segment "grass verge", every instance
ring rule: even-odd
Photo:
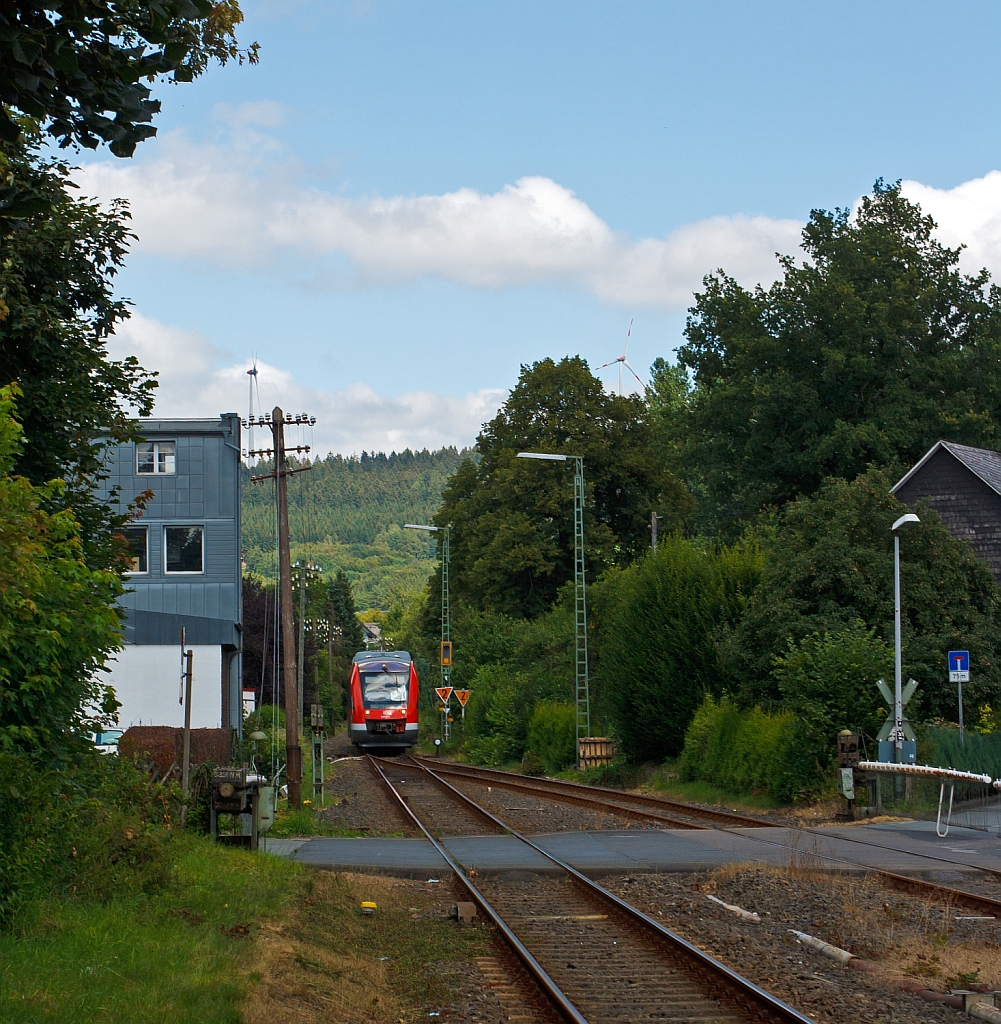
[[[50,898],[30,906],[15,933],[0,935],[0,1019],[7,1024],[148,1024],[236,1024],[250,982],[243,963],[261,923],[286,911],[306,885],[307,873],[291,862],[220,847],[201,837],[179,836],[176,862],[169,886],[151,894],[112,895],[105,900]]]
[[[461,926],[446,917],[454,896],[447,884],[344,873],[318,872],[311,875],[309,895],[281,920],[272,919],[262,929],[251,978],[255,983],[242,1010],[244,1024],[274,1024],[277,1020],[303,1024],[371,1022],[377,1024],[427,1020],[430,1014],[463,1019],[480,997],[483,981],[476,977],[474,959],[491,949],[491,932],[482,926]],[[359,910],[362,900],[377,903],[377,910],[370,917]]]
[[[727,808],[733,810],[768,811],[788,807],[780,801],[766,793],[758,794],[734,794],[705,781],[682,782],[675,776],[672,762],[666,762],[663,766],[654,771],[646,781],[643,788],[657,794],[692,802]]]

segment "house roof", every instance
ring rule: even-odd
[[[995,492],[1001,495],[1001,453],[993,450],[973,447],[940,440],[890,489],[894,494],[918,472],[939,449],[945,449],[962,464]]]

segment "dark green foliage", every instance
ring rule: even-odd
[[[633,762],[659,760],[680,751],[689,721],[706,694],[718,692],[720,677],[714,640],[721,629],[735,622],[759,578],[763,560],[760,550],[752,542],[731,548],[705,547],[677,536],[662,538],[656,557],[647,555],[625,570],[612,573],[598,586],[601,617],[597,643],[599,684],[625,753]]]
[[[421,590],[434,566],[435,541],[432,535],[402,529],[404,523],[429,523],[440,505],[445,482],[469,453],[450,448],[437,451],[403,452],[390,455],[362,453],[361,458],[333,456],[315,462],[311,471],[293,476],[289,488],[292,559],[305,558],[320,564],[328,572],[342,568],[351,582],[359,609],[386,608]],[[275,574],[274,492],[271,485],[250,485],[248,469],[243,482],[242,519],[244,554],[248,569],[269,579]]]
[[[530,746],[530,721],[537,702],[565,703],[573,698],[573,640],[574,636],[572,591],[571,587],[549,613],[534,620],[514,619],[492,612],[477,611],[459,603],[454,608],[455,662],[451,679],[452,685],[470,688],[472,695],[466,711],[465,732],[470,759],[481,763],[508,764],[519,760]],[[422,659],[420,651],[427,648],[437,666],[436,633],[419,632],[420,618],[402,624],[402,645]],[[425,695],[438,683],[437,669],[432,667],[427,675],[421,677]]]
[[[128,314],[127,304],[114,296],[113,281],[122,266],[131,237],[125,205],[116,202],[105,212],[93,203],[71,198],[67,192],[69,170],[64,164],[39,158],[38,151],[27,149],[0,156],[0,168],[17,186],[47,198],[48,211],[27,217],[24,226],[0,240],[0,348],[2,363],[0,385],[16,382],[23,393],[17,405],[24,428],[24,442],[14,468],[38,486],[58,477],[67,482],[58,507],[71,506],[82,525],[89,563],[106,567],[114,563],[116,548],[111,538],[124,520],[94,496],[93,487],[102,470],[104,436],[115,443],[132,437],[136,425],[127,413],[129,406],[147,415],[152,407],[155,376],[143,370],[133,356],[117,362],[107,359],[106,338]]]
[[[833,765],[836,753],[836,734],[846,728],[860,732],[872,743],[887,717],[888,708],[876,685],[878,678],[893,683],[894,648],[859,620],[848,628],[834,633],[811,634],[796,644],[790,643],[786,652],[777,660],[773,673],[785,708],[795,713],[800,729],[800,741],[807,743],[823,769]]]
[[[21,438],[20,428],[14,417],[17,388],[0,388],[0,750],[30,752],[37,755],[64,753],[93,720],[110,715],[118,705],[99,673],[108,656],[120,646],[120,619],[114,603],[123,590],[119,577],[110,571],[89,569],[84,560],[79,525],[69,510],[49,514],[42,505],[60,503],[58,482],[35,488],[26,478],[9,475]]]
[[[575,763],[577,758],[576,743],[576,713],[574,704],[569,702],[538,701],[532,711],[528,729],[528,746],[542,761],[547,771],[557,772]]]
[[[339,571],[314,578],[307,587],[304,669],[304,706],[317,702],[324,705],[329,721],[341,720],[346,706],[345,696],[353,655],[365,647],[363,627],[356,615],[351,585],[345,572]],[[245,688],[257,690],[262,701],[278,705],[282,703],[283,657],[279,655],[276,662],[276,586],[266,585],[256,577],[245,575],[243,579],[244,636],[243,683]],[[297,594],[293,606],[295,633],[298,643],[300,610]]]
[[[57,765],[41,764],[27,755],[0,753],[0,929],[9,927],[26,902],[54,891],[101,897],[119,887],[139,892],[165,883],[169,873],[168,833],[161,824],[164,813],[174,808],[165,791],[149,785],[145,775],[126,762],[91,751],[76,749],[74,761]]]
[[[902,196],[898,185],[877,184],[872,195],[864,197],[857,213],[814,211],[803,233],[804,265],[783,258],[784,277],[769,289],[747,292],[729,277],[710,275],[692,310],[678,361],[692,373],[695,387],[680,420],[687,480],[699,499],[699,523],[733,534],[759,510],[814,492],[830,475],[851,480],[872,464],[888,467],[892,475],[911,465],[939,438],[997,448],[1001,411],[1001,293],[994,286],[986,293],[987,272],[969,278],[958,271],[959,251],[943,248],[932,236],[933,222]]]
[[[0,7],[0,102],[12,110],[0,110],[0,141],[17,142],[21,127],[8,115],[19,114],[33,119],[64,146],[74,143],[93,149],[105,141],[116,156],[131,156],[137,143],[157,133],[149,123],[160,108],[146,82],[169,74],[175,82],[192,81],[213,57],[223,64],[230,59],[257,61],[257,43],[243,54],[237,49],[234,30],[243,19],[237,0],[159,0],[155,3],[124,3],[111,0],[14,0]]]
[[[586,566],[591,579],[609,565],[626,564],[649,543],[650,512],[655,509],[665,514],[665,530],[679,527],[689,506],[688,495],[650,456],[651,433],[645,405],[636,395],[625,398],[608,395],[582,359],[570,356],[557,363],[549,358],[522,368],[521,378],[498,415],[484,427],[476,442],[480,463],[465,462],[449,482],[435,524],[452,524],[451,558],[453,591],[472,606],[513,616],[537,616],[552,606],[561,588],[573,578],[573,464],[519,460],[517,453],[527,451],[583,456],[586,491],[585,526]]]
[[[889,526],[907,509],[888,493],[894,474],[873,470],[852,481],[830,480],[813,496],[790,503],[777,518],[770,533],[764,575],[735,631],[722,637],[719,646],[726,673],[745,704],[780,700],[784,697],[772,672],[775,659],[785,655],[790,641],[797,644],[811,635],[853,630],[857,619],[886,643],[893,643],[893,545]],[[949,649],[969,649],[977,669],[967,695],[971,705],[996,704],[1001,678],[998,661],[999,591],[988,568],[975,557],[967,544],[952,537],[932,510],[918,505],[921,524],[903,535],[901,545],[902,628],[904,678],[913,677],[921,684],[908,712],[916,720],[955,715],[955,690],[947,683],[946,656]]]
[[[323,616],[339,634],[339,644],[348,659],[365,647],[364,630],[357,616],[351,584],[343,569],[338,569],[334,575],[326,579],[326,594],[318,594],[316,600],[322,603],[321,607]]]

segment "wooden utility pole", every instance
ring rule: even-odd
[[[288,507],[287,478],[294,473],[311,468],[307,466],[290,469],[286,461],[286,451],[310,452],[309,446],[299,446],[289,449],[285,447],[284,425],[314,425],[315,418],[302,415],[286,417],[282,409],[276,406],[273,410],[270,419],[261,416],[254,422],[258,425],[271,427],[274,448],[248,452],[251,457],[274,457],[274,473],[251,477],[252,483],[271,478],[275,479],[278,520],[278,552],[280,612],[283,673],[283,699],[286,722],[286,775],[290,806],[295,809],[301,808],[302,756],[300,741],[299,688],[300,682],[297,678],[295,634],[293,614]]]
[[[290,551],[287,486],[287,471],[284,440],[284,412],[277,405],[272,412],[271,424],[273,436],[278,514],[278,552],[283,665],[284,701],[286,724],[286,772],[290,806],[295,809],[301,808],[302,755],[300,741],[298,686],[296,667]]]

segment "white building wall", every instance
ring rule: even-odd
[[[119,728],[126,729],[133,725],[150,725],[184,727],[184,707],[179,702],[181,665],[179,645],[145,645],[127,644],[124,650],[108,662],[109,674],[104,680],[112,685],[121,704],[118,714]],[[192,646],[188,648],[193,652],[191,728],[220,728],[222,724],[222,646]]]

